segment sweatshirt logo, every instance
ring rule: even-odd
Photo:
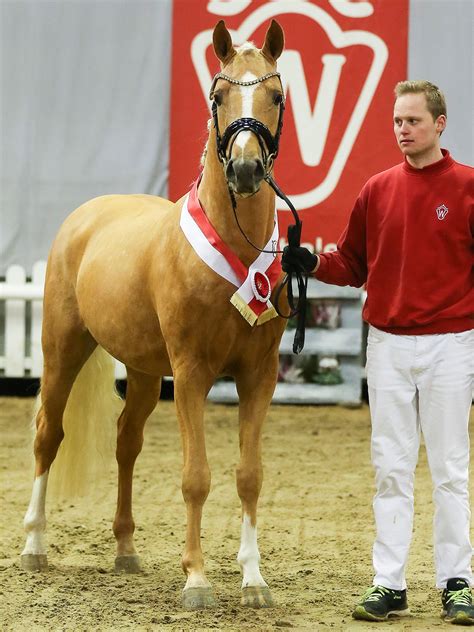
[[[448,213],[448,208],[443,204],[436,208],[436,213],[439,220],[444,220],[446,216]]]

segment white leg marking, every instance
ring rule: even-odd
[[[260,573],[259,566],[260,556],[257,544],[257,528],[252,526],[249,515],[244,515],[241,530],[241,543],[237,559],[242,569],[243,577],[242,588],[249,586],[267,586],[267,585]]]
[[[240,92],[242,100],[242,112],[241,116],[244,118],[251,118],[253,115],[253,95],[257,85],[257,84],[250,86],[240,86]],[[238,134],[235,145],[240,148],[243,153],[246,144],[253,134],[249,131],[245,131]],[[252,72],[246,72],[241,81],[251,81],[257,78]]]
[[[48,472],[46,472],[35,479],[33,486],[32,494],[29,506],[24,519],[24,527],[27,535],[25,547],[22,554],[45,555],[46,551],[45,533],[46,525],[45,506]]]

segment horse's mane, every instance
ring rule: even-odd
[[[207,138],[207,139],[204,146],[203,151],[200,158],[200,164],[203,168],[205,166],[204,165],[207,153],[208,147],[209,138]],[[210,132],[213,123],[213,121],[212,117],[208,119],[207,124],[207,129],[210,134]]]

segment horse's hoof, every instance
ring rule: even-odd
[[[130,574],[136,573],[140,573],[142,569],[141,568],[140,559],[138,555],[134,554],[135,555],[123,555],[115,557],[115,572],[124,572]]]
[[[183,590],[182,599],[183,607],[187,610],[195,610],[215,607],[217,604],[211,587],[193,587]]]
[[[48,563],[46,554],[21,554],[20,559],[21,569],[32,572],[37,571],[44,571],[48,570]]]
[[[275,605],[269,588],[266,586],[249,586],[243,588],[242,591],[241,605],[246,607],[255,608],[269,608]]]

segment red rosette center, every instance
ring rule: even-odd
[[[256,299],[262,302],[266,302],[270,298],[271,292],[271,285],[269,279],[265,273],[259,271],[255,271],[252,276],[252,287],[254,295]]]

